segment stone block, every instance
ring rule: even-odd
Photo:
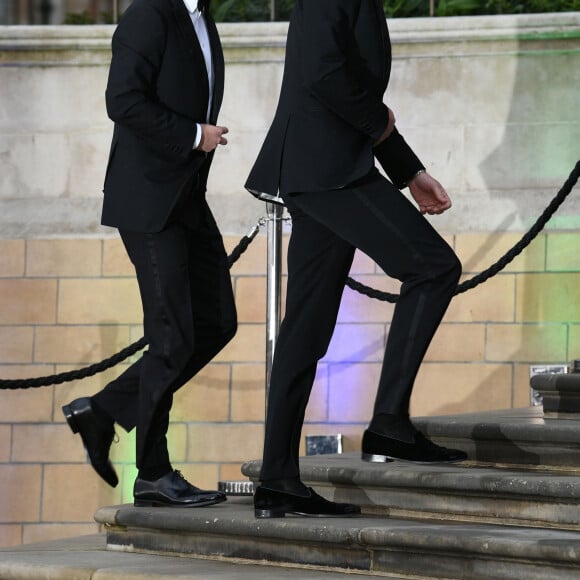
[[[569,361],[576,359],[580,359],[580,324],[570,324],[569,327],[568,350],[566,360]]]
[[[103,388],[112,380],[122,373],[128,366],[122,363],[95,375],[83,379],[59,384],[54,391],[54,415],[52,420],[56,422],[64,422],[65,419],[61,409],[63,405],[67,404],[78,397],[92,396]],[[56,365],[56,374],[82,369],[86,365]]]
[[[39,67],[34,69],[36,74],[22,74],[22,67],[6,67],[3,73],[4,84],[3,96],[7,107],[0,117],[0,123],[6,133],[48,133],[60,130],[77,131],[93,126],[111,127],[111,122],[107,119],[104,100],[104,89],[106,85],[107,71],[106,66],[66,66],[63,61],[62,66]],[[54,159],[51,148],[42,148],[38,154],[44,154],[48,162]],[[52,113],[47,115],[47,108]],[[82,94],[83,99],[76,98]]]
[[[23,536],[22,543],[25,544],[50,541],[68,538],[75,538],[81,536],[96,534],[99,532],[99,525],[95,523],[78,524],[58,523],[50,523],[46,524],[24,524],[22,535]]]
[[[580,139],[580,122],[556,123],[543,121],[530,123],[490,123],[478,125],[466,125],[465,130],[465,147],[466,159],[472,160],[466,167],[466,187],[470,190],[493,190],[502,192],[502,202],[511,199],[515,215],[527,213],[525,206],[529,201],[526,195],[515,195],[511,192],[517,189],[529,190],[538,189],[546,189],[551,192],[546,198],[546,203],[562,184],[574,166],[577,160],[575,145]],[[537,147],[537,143],[542,143],[541,153]]]
[[[68,184],[68,169],[71,164],[71,150],[68,141],[68,135],[60,128],[53,132],[47,133],[38,132],[38,128],[28,134],[0,134],[0,191],[7,192],[18,192],[20,197],[55,197],[64,196],[69,193]]]
[[[119,486],[121,497],[121,503],[126,504],[132,504],[134,500],[133,493],[134,482],[138,474],[138,471],[135,465],[126,464],[118,467],[118,472],[120,480]]]
[[[237,363],[244,362],[264,362],[265,358],[266,340],[265,325],[261,324],[239,324],[236,336],[212,361],[221,363],[228,362]]]
[[[118,279],[65,279],[60,281],[58,301],[58,322],[62,324],[109,324],[113,323],[136,324],[141,323],[143,317],[141,303],[136,279]]]
[[[257,235],[247,249],[233,266],[231,270],[232,276],[247,275],[266,275],[267,267],[267,240],[264,231]],[[230,255],[232,251],[237,245],[240,240],[240,235],[224,235],[224,244],[227,254]]]
[[[361,251],[356,249],[353,261],[350,271],[349,276],[362,275],[372,275],[378,273],[382,273],[378,267],[372,259]]]
[[[70,152],[71,164],[68,169],[69,179],[68,185],[73,196],[81,198],[86,197],[96,197],[101,201],[105,172],[107,165],[113,126],[108,126],[104,128],[84,127],[82,133],[71,133],[68,137]]]
[[[456,251],[462,262],[464,274],[471,273],[476,274],[486,270],[511,249],[523,237],[523,232],[488,232],[484,233],[460,233],[456,235]],[[544,271],[546,264],[546,235],[539,235],[530,245],[501,271],[506,272],[525,272]]]
[[[266,288],[267,282],[265,276],[260,276],[246,277],[238,276],[235,280],[235,289],[236,305],[239,323],[265,323],[266,319]]]
[[[203,369],[190,381],[176,392],[171,413],[172,421],[184,422],[199,421],[227,421],[229,412],[230,386],[230,365],[218,364],[210,364]]]
[[[23,526],[19,524],[0,524],[0,548],[6,548],[20,545],[22,542]]]
[[[520,324],[506,325],[489,324],[487,329],[486,360],[506,362],[510,361],[536,363],[557,363],[566,361],[567,332],[566,324],[543,325],[524,325]]]
[[[0,390],[0,422],[7,423],[30,422],[50,422],[52,414],[53,387],[42,387],[40,388]],[[8,367],[0,367],[0,373],[3,379],[15,379],[28,378],[35,375],[32,374],[36,367],[20,367],[20,376],[10,375],[4,370]],[[43,367],[46,372],[40,372],[38,376],[47,376],[53,373],[51,369]]]
[[[0,312],[0,325],[21,324],[50,324],[56,322],[56,302],[57,284],[56,280],[36,279],[0,279],[0,302],[3,306]]]
[[[242,481],[247,479],[241,472],[241,463],[221,463],[219,467],[219,481],[235,481],[239,480]]]
[[[180,470],[186,479],[201,489],[218,489],[219,471],[219,465],[215,463],[185,463],[183,464],[176,464],[175,468]]]
[[[517,298],[516,320],[520,322],[564,322],[571,323],[580,321],[580,302],[577,298],[577,290],[580,284],[580,273],[547,273],[543,274],[518,274],[517,279]]]
[[[329,407],[329,371],[330,365],[319,362],[314,383],[306,410],[305,415],[305,422],[324,421],[328,419]]]
[[[4,425],[0,424],[0,463],[9,463],[11,455],[12,430],[10,425]]]
[[[63,239],[59,240],[27,240],[26,276],[33,277],[90,277],[99,276],[101,272],[101,261],[102,245],[100,240],[92,239]]]
[[[441,415],[510,408],[512,401],[512,364],[433,363],[425,363],[421,367],[416,380],[411,401],[411,412],[412,416]]]
[[[369,297],[347,287],[345,287],[338,316],[338,321],[342,323],[353,322],[390,322],[394,308],[394,304]],[[381,273],[373,276],[352,276],[356,281],[377,290],[395,294],[399,294],[400,283],[396,280],[390,278]]]
[[[527,407],[531,405],[530,367],[530,364],[522,364],[514,363],[514,377],[513,400],[512,407],[516,409]]]
[[[12,462],[17,463],[80,463],[85,461],[85,453],[80,436],[74,437],[68,425],[56,424],[29,424],[21,425],[15,424],[13,429]]]
[[[116,425],[115,428],[118,437],[111,446],[110,455],[111,460],[121,468],[121,464],[134,467],[136,455],[136,431],[134,428],[129,432],[124,431],[120,426]],[[170,423],[170,431],[174,430],[175,424]],[[168,442],[171,440],[168,437]]]
[[[41,522],[65,522],[72,523],[81,522],[88,523],[93,521],[93,514],[99,506],[120,503],[120,493],[119,488],[111,488],[99,478],[90,465],[51,464],[44,466],[44,477],[42,489],[42,499]]]
[[[135,277],[135,270],[128,256],[121,239],[118,237],[103,240],[103,260],[102,273],[104,277],[124,276],[131,277]]]
[[[40,509],[42,478],[42,469],[40,465],[19,465],[9,464],[0,466],[0,484],[3,500],[0,504],[0,522],[7,523],[38,522],[40,518]]]
[[[25,270],[25,240],[21,239],[16,240],[0,240],[0,277],[19,277],[23,275]]]
[[[464,189],[465,148],[463,127],[459,125],[445,125],[429,126],[423,105],[417,110],[421,116],[414,119],[413,113],[401,120],[397,124],[405,138],[425,165],[428,171],[440,182],[444,185],[455,205]],[[444,231],[442,216],[435,216],[427,218],[438,231]],[[406,188],[403,193],[415,206],[416,204]],[[454,207],[450,212],[457,213],[458,209]],[[405,89],[405,96],[410,93]]]
[[[127,327],[111,326],[64,326],[53,326],[37,327],[36,331],[35,352],[35,361],[75,364],[98,362],[116,353],[129,344]]]
[[[515,317],[515,278],[513,274],[499,274],[476,287],[458,295],[453,298],[445,315],[444,322],[513,322]]]
[[[562,232],[558,233],[549,233],[547,237],[546,270],[550,271],[575,272],[580,271],[580,252],[578,252],[579,234],[576,232],[565,233]]]
[[[371,418],[381,367],[380,363],[354,363],[330,364],[328,368],[329,378],[329,408],[328,421],[336,423],[368,422]]]
[[[337,324],[334,331],[328,350],[322,360],[329,363],[340,362],[371,362],[382,361],[386,339],[384,324]]]
[[[432,362],[454,361],[459,362],[480,361],[484,360],[486,328],[484,324],[467,324],[445,323],[439,327],[427,352],[424,360]]]
[[[252,424],[188,424],[188,462],[243,462],[251,458],[261,456],[263,444],[263,426]]]
[[[238,87],[239,90],[250,91],[255,97],[244,102],[242,115],[240,108],[242,104],[239,99],[240,92],[236,91],[226,91],[224,98],[223,111],[220,115],[220,122],[229,127],[232,133],[237,133],[241,130],[254,129],[261,132],[261,137],[255,147],[259,148],[273,117],[276,107],[282,79],[282,69],[279,62],[263,62],[260,67],[256,67],[254,62],[243,63],[230,61],[228,65],[228,83],[232,86]],[[256,150],[251,152],[253,162],[258,151]],[[245,171],[249,173],[251,164],[245,165]]]
[[[170,423],[167,435],[168,445],[168,449],[171,461],[175,463],[185,463],[187,456],[187,424],[181,423],[174,423]]]
[[[33,328],[30,326],[0,326],[0,363],[28,363],[32,362],[33,337]]]
[[[265,415],[265,364],[233,364],[232,369],[231,410],[231,420],[235,422],[263,422]]]

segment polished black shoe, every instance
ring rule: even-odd
[[[412,442],[408,442],[367,430],[363,434],[362,447],[362,460],[370,462],[386,462],[396,459],[419,463],[448,463],[459,462],[467,459],[467,454],[460,450],[447,448],[437,445],[422,435],[419,431],[415,431]]]
[[[224,492],[202,490],[189,483],[183,476],[180,471],[175,470],[154,481],[149,481],[137,478],[134,485],[134,505],[138,507],[202,507],[226,501],[226,496]]]
[[[256,491],[254,496],[255,518],[281,518],[288,514],[306,517],[351,517],[360,514],[360,507],[353,504],[332,502],[319,496],[312,488],[307,488],[310,494],[307,498],[285,492],[273,490],[259,486]]]
[[[114,422],[107,423],[97,417],[92,407],[90,398],[86,397],[77,399],[62,407],[65,418],[73,433],[79,433],[91,464],[100,477],[112,487],[116,487],[118,483],[118,478],[114,468],[109,458],[109,451],[115,435]]]

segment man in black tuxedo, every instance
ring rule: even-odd
[[[296,0],[288,34],[284,78],[275,118],[245,187],[260,198],[280,195],[292,215],[293,227],[288,250],[288,280],[286,310],[275,352],[270,384],[261,482],[254,499],[256,517],[282,517],[287,513],[311,516],[344,516],[359,513],[358,506],[326,501],[300,481],[298,456],[304,415],[319,359],[325,354],[334,329],[343,290],[356,247],[374,259],[387,274],[402,281],[401,294],[392,319],[372,419],[362,441],[363,460],[385,462],[394,458],[423,462],[457,461],[465,458],[465,453],[435,445],[415,429],[409,418],[409,400],[419,365],[454,293],[462,268],[455,254],[421,214],[440,214],[452,205],[444,188],[430,175],[396,129],[394,115],[382,102],[390,74],[392,52],[381,0]],[[420,211],[398,190],[408,185]],[[390,177],[392,184],[375,169],[375,156]]]
[[[144,314],[144,332],[149,346],[143,357],[93,397],[76,399],[62,409],[73,432],[80,433],[93,467],[105,481],[114,487],[119,481],[109,458],[115,422],[127,430],[137,427],[136,461],[139,472],[133,489],[136,506],[174,506],[195,507],[225,501],[223,492],[201,490],[186,481],[171,465],[166,437],[173,394],[211,360],[236,333],[236,314],[227,259],[221,236],[205,199],[207,178],[216,146],[226,144],[227,128],[216,125],[224,88],[224,61],[217,29],[208,9],[206,0],[135,0],[123,16],[112,38],[112,57],[106,94],[107,112],[115,124],[104,188],[102,224],[118,228],[123,242],[136,271]]]

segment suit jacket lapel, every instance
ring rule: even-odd
[[[391,60],[391,50],[389,34],[384,11],[382,4],[379,0],[374,0],[375,9],[379,20],[379,25],[381,33],[382,43],[382,48],[381,52],[382,64],[383,79],[385,90],[390,76]]]
[[[209,11],[205,11],[206,23],[211,47],[214,77],[213,100],[210,115],[210,122],[215,125],[222,104],[224,89],[224,60],[222,48],[218,32],[215,23]]]
[[[208,77],[202,50],[190,16],[182,0],[171,0],[174,15],[176,20],[179,33],[179,39],[183,47],[183,52],[190,57],[192,65],[192,74],[196,75],[201,74],[203,79],[201,83],[206,104],[209,99]]]

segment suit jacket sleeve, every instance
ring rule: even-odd
[[[406,187],[414,175],[425,167],[395,127],[389,137],[374,148],[374,155],[395,186],[400,189]]]
[[[324,105],[348,123],[375,140],[381,136],[388,124],[388,111],[381,99],[371,93],[360,84],[348,68],[348,54],[354,20],[359,9],[361,0],[302,0],[302,21],[304,45],[302,52],[303,57],[302,67],[305,83],[314,96]]]
[[[155,149],[161,148],[163,152],[172,156],[186,156],[191,153],[198,129],[194,121],[176,113],[154,98],[156,79],[163,60],[167,30],[163,15],[150,5],[141,4],[127,10],[114,33],[112,43],[112,58],[106,92],[106,104],[109,117],[114,121],[148,142]]]

